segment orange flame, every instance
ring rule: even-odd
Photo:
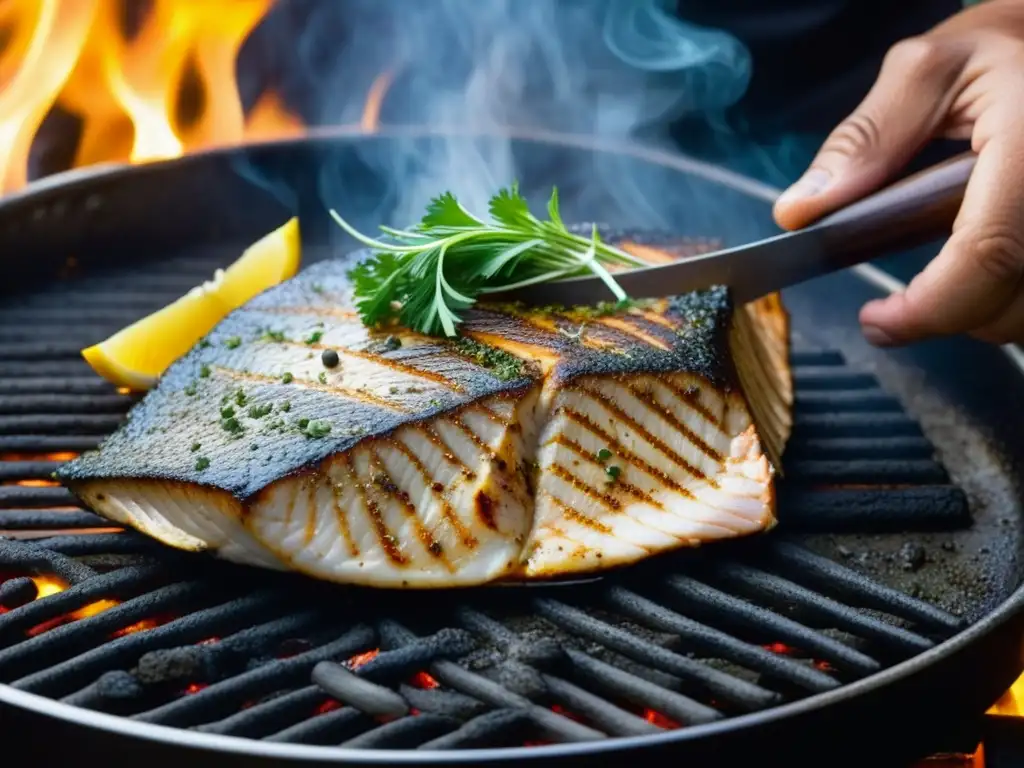
[[[237,57],[244,42],[271,9],[274,0],[154,0],[138,31],[130,35],[123,23],[131,0],[5,0],[0,9],[0,130],[0,191],[10,191],[27,183],[29,151],[46,116],[56,107],[82,121],[74,166],[106,162],[139,162],[176,157],[199,149],[302,134],[304,128],[273,92],[266,92],[246,115],[236,82]]]
[[[987,714],[1020,717],[1024,716],[1024,673],[1015,682],[989,710]]]

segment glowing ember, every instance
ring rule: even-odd
[[[56,481],[40,479],[27,479],[16,481],[15,485],[25,487],[54,487],[59,485]]]
[[[200,692],[207,687],[207,684],[199,683],[191,683],[184,689],[183,694],[186,695],[193,695]]]
[[[0,453],[0,462],[33,461],[46,461],[63,462],[76,458],[79,454],[75,452],[30,453],[8,452]]]
[[[37,590],[37,599],[41,599],[63,591],[67,589],[68,585],[62,581],[54,577],[46,576],[33,576],[31,580],[35,583]]]
[[[771,652],[782,655],[797,655],[798,653],[797,649],[780,642],[773,642],[763,646],[765,649]]]
[[[421,671],[414,675],[411,681],[411,685],[424,689],[433,689],[439,687],[439,682],[428,673]]]
[[[159,616],[159,617],[144,619],[120,629],[112,634],[113,639],[150,630],[161,626],[176,618],[170,615]]]
[[[363,666],[378,656],[380,652],[378,648],[373,650],[358,654],[348,659],[345,663],[349,669],[354,670]]]
[[[342,708],[342,704],[334,699],[327,699],[318,706],[315,713],[321,715]]]
[[[644,719],[658,727],[668,730],[679,728],[680,724],[657,711],[650,709],[645,709],[643,715]]]

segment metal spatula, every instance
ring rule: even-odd
[[[648,298],[675,295],[716,285],[729,286],[736,302],[747,302],[773,292],[896,251],[918,245],[949,234],[977,156],[970,152],[920,172],[854,203],[804,229],[664,265],[615,272],[614,277],[631,298]],[[530,304],[587,305],[614,298],[605,284],[597,277],[589,276],[546,283],[489,297],[495,299],[520,301]]]

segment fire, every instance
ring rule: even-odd
[[[206,148],[302,134],[304,125],[287,110],[277,94],[267,91],[246,114],[238,89],[235,69],[241,46],[271,8],[275,0],[233,0],[224,3],[205,0],[154,0],[136,32],[125,30],[126,9],[138,7],[129,0],[7,0],[0,9],[0,101],[0,191],[11,191],[27,183],[29,151],[45,118],[55,108],[80,119],[81,130],[74,159],[75,167],[106,162],[143,162],[169,158]]]
[[[992,707],[988,710],[988,714],[1020,717],[1024,716],[1024,673],[1015,682]]]
[[[369,651],[352,656],[347,660],[346,665],[352,670],[360,668],[378,656],[380,652],[379,649],[374,649]]]

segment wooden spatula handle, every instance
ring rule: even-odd
[[[905,178],[819,221],[815,226],[828,239],[830,252],[845,254],[875,249],[890,249],[915,245],[948,235],[962,202],[967,183],[976,161],[975,153],[965,153]]]

